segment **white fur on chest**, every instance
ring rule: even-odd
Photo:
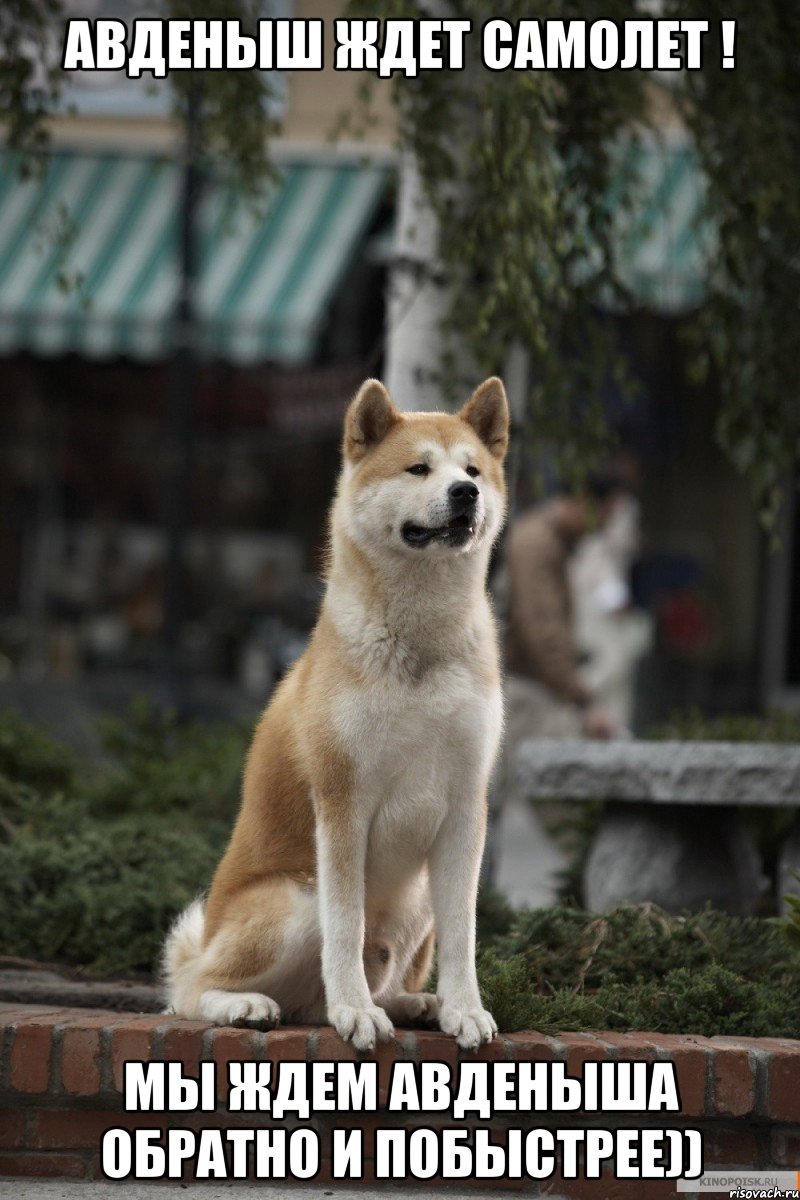
[[[392,886],[419,867],[427,856],[449,806],[480,789],[495,752],[501,725],[500,690],[477,684],[474,673],[461,663],[430,670],[417,686],[401,686],[394,680],[340,690],[333,719],[343,749],[353,762],[355,773],[355,801],[364,819],[369,822],[367,874]]]

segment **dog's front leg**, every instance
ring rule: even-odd
[[[461,798],[451,806],[431,850],[429,866],[438,951],[438,973],[439,1025],[444,1032],[455,1036],[459,1045],[468,1049],[476,1048],[481,1042],[491,1041],[497,1029],[494,1019],[483,1007],[479,992],[475,964],[476,906],[479,872],[485,834],[486,814],[486,798],[482,795],[466,803]]]
[[[327,1004],[328,1019],[343,1039],[351,1041],[360,1050],[373,1050],[376,1040],[387,1041],[393,1034],[392,1023],[383,1009],[373,1004],[365,973],[363,959],[365,924],[365,867],[367,834],[366,823],[339,813],[319,813],[317,823],[318,882],[322,936],[322,972]]]

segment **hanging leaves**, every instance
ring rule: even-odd
[[[403,140],[415,153],[442,230],[441,255],[452,289],[451,319],[443,337],[444,378],[457,360],[460,341],[486,372],[500,370],[509,345],[517,338],[530,350],[534,374],[527,412],[528,440],[554,450],[561,472],[574,480],[608,444],[609,432],[600,392],[609,383],[630,390],[626,367],[597,301],[611,299],[618,312],[630,304],[616,259],[614,216],[631,205],[630,184],[615,168],[615,147],[647,122],[664,83],[654,73],[638,70],[488,71],[475,61],[481,39],[466,40],[474,59],[461,74],[429,70],[412,79],[394,76]],[[765,524],[773,524],[800,445],[800,404],[795,396],[800,284],[800,81],[797,70],[800,10],[776,0],[755,6],[729,0],[667,0],[663,17],[738,21],[736,68],[724,71],[710,34],[702,69],[670,76],[668,111],[683,118],[707,182],[705,218],[717,233],[705,300],[692,329],[694,376],[712,372],[720,394],[717,428],[719,443],[747,478]],[[643,16],[629,0],[585,0],[578,9],[570,0],[546,0],[536,8],[537,19],[626,20]],[[434,15],[425,0],[400,0],[386,5],[360,0],[350,7],[359,15],[417,18]],[[469,20],[478,32],[487,13],[479,0],[451,0],[446,15]],[[513,21],[532,15],[521,0],[503,6],[503,18]]]

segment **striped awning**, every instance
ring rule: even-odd
[[[614,203],[616,260],[619,275],[636,302],[655,311],[675,315],[688,311],[702,303],[709,262],[715,246],[713,231],[702,218],[704,179],[694,152],[685,134],[676,131],[670,135],[652,136],[627,140],[620,148],[617,172],[621,190],[630,187],[629,203],[624,207]]]
[[[24,350],[51,356],[71,351],[95,358],[123,355],[139,358],[161,357],[170,350],[177,291],[180,173],[176,164],[153,159],[58,152],[49,157],[44,171],[34,179],[21,179],[16,161],[6,154],[0,161],[0,355]],[[297,162],[281,168],[280,181],[261,202],[249,201],[227,185],[207,183],[199,210],[198,347],[202,353],[244,363],[266,360],[297,364],[314,356],[335,291],[358,250],[388,183],[386,167],[336,162],[326,163]]]

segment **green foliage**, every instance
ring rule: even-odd
[[[83,966],[90,974],[154,969],[167,924],[208,883],[226,839],[225,825],[194,827],[132,817],[97,821],[80,803],[53,804],[10,842],[0,842],[0,912],[3,918],[2,952],[7,954],[32,955]]]
[[[87,785],[93,810],[98,813],[153,812],[180,818],[186,815],[201,819],[212,818],[226,819],[235,811],[248,732],[243,724],[209,727],[195,723],[180,723],[172,713],[158,713],[144,699],[134,701],[124,718],[104,718],[100,727],[103,744],[111,759],[110,766]]]
[[[72,754],[64,747],[49,737],[32,724],[25,721],[11,709],[0,710],[0,776],[15,781],[22,781],[33,787],[66,787],[72,778],[74,763]]]
[[[535,1028],[546,1033],[561,1029],[640,1029],[665,1032],[691,1032],[705,1035],[800,1036],[800,958],[792,956],[782,925],[776,920],[731,917],[711,910],[685,917],[671,917],[650,906],[623,907],[598,918],[575,908],[559,907],[516,914],[506,932],[484,941],[479,966],[482,995],[503,1029]]]
[[[532,352],[533,380],[526,417],[528,440],[550,448],[563,475],[577,483],[611,440],[601,401],[602,384],[611,377],[629,388],[624,362],[595,304],[599,294],[626,305],[611,228],[614,212],[629,205],[631,179],[619,179],[613,163],[620,138],[647,123],[649,95],[664,85],[655,74],[639,70],[488,71],[477,58],[486,7],[480,0],[450,0],[450,15],[473,22],[466,71],[422,71],[416,79],[395,76],[402,142],[414,151],[442,229],[442,258],[451,288],[451,319],[444,333],[441,378],[461,393],[462,339],[483,371],[501,370],[508,347],[517,339]],[[800,33],[800,9],[781,0],[711,0],[666,0],[663,17],[710,20],[702,71],[684,71],[670,80],[672,99],[681,107],[707,182],[707,215],[717,235],[706,300],[693,323],[695,373],[715,376],[721,395],[717,426],[719,442],[750,485],[766,525],[774,525],[784,485],[800,452],[800,407],[795,398],[800,209],[800,87],[795,59]],[[173,71],[169,78],[178,114],[186,114],[191,95],[200,105],[207,157],[254,195],[269,181],[270,73],[258,71]],[[9,146],[32,155],[46,147],[44,119],[59,100],[59,69],[46,72],[41,86],[31,87],[37,65],[45,61],[47,36],[64,23],[60,0],[7,0],[0,8],[0,110]],[[238,18],[249,31],[260,13],[258,0],[165,0],[167,16]],[[428,16],[425,0],[350,0],[350,12],[382,18]],[[641,15],[631,0],[584,0],[579,17],[620,21]],[[714,41],[719,18],[738,20],[736,70],[722,70]],[[575,18],[575,6],[566,0],[543,0],[535,14],[541,20]],[[502,15],[511,20],[531,17],[524,0],[508,0]]]
[[[764,714],[725,714],[720,716],[710,717],[695,707],[674,712],[664,723],[649,730],[646,736],[653,740],[670,740],[783,743],[795,744],[800,742],[800,714],[785,710],[771,710]]]
[[[43,65],[52,59],[49,37],[54,20],[61,12],[60,0],[3,0],[0,10],[0,117],[4,130],[4,142],[9,149],[22,152],[29,168],[48,143],[43,119],[55,108],[59,94],[60,70],[57,64],[48,69]]]
[[[515,917],[515,911],[502,896],[489,883],[483,883],[479,891],[477,907],[477,927],[479,940],[486,941],[507,934]]]
[[[745,0],[668,0],[663,16],[701,17],[715,23],[723,17],[737,20],[736,70],[722,70],[719,55],[706,53],[702,72],[683,73],[684,114],[698,151],[708,185],[707,210],[717,232],[717,248],[710,277],[708,301],[699,314],[695,338],[700,360],[718,377],[722,395],[718,419],[718,439],[736,466],[748,477],[767,526],[774,522],[785,484],[800,454],[800,409],[796,397],[797,296],[800,279],[797,232],[800,227],[800,194],[795,183],[800,175],[800,92],[795,53],[800,37],[800,8],[780,0],[767,0],[754,6]]]
[[[37,956],[82,966],[91,973],[153,970],[168,923],[193,897],[206,888],[227,841],[236,806],[238,783],[247,739],[244,728],[181,726],[139,701],[125,718],[104,721],[103,734],[108,760],[101,765],[75,767],[69,754],[9,712],[0,714],[0,953]]]
[[[530,351],[534,378],[526,415],[527,435],[551,450],[564,474],[578,480],[592,459],[610,443],[599,386],[610,374],[624,380],[624,368],[604,320],[592,306],[599,288],[621,299],[624,291],[615,271],[612,223],[616,208],[628,204],[630,180],[620,180],[614,169],[614,139],[645,116],[644,73],[636,71],[489,71],[480,64],[480,30],[487,12],[481,0],[455,0],[447,6],[453,17],[472,20],[472,36],[466,40],[467,63],[464,72],[427,71],[412,79],[394,76],[403,142],[416,156],[425,188],[441,225],[441,256],[450,290],[450,319],[443,333],[442,388],[451,383],[454,395],[463,391],[464,339],[472,359],[485,373],[502,371],[509,346],[517,339]],[[426,16],[425,0],[396,0],[392,5],[356,0],[352,10],[375,16]],[[629,0],[586,0],[580,11],[581,18],[622,20],[631,15]],[[575,15],[562,0],[544,0],[535,13],[541,21]],[[503,16],[510,20],[530,17],[530,8],[521,0],[504,5]]]
[[[661,979],[677,968],[695,971],[712,964],[721,964],[746,978],[780,978],[785,967],[786,947],[780,922],[772,919],[732,917],[711,909],[685,916],[672,918],[653,906],[625,906],[603,916],[591,916],[580,909],[565,907],[520,912],[508,933],[495,941],[504,956],[523,955],[538,989],[544,992],[561,987],[592,990],[615,981],[642,982]]]
[[[203,156],[216,175],[229,179],[251,196],[259,196],[275,175],[269,156],[269,141],[277,131],[277,122],[270,114],[271,102],[276,95],[269,71],[231,70],[181,70],[168,73],[177,115],[184,117],[193,99],[199,110]],[[170,0],[165,0],[164,7],[170,19],[239,19],[242,34],[257,35],[257,20],[265,14],[262,0]]]
[[[270,141],[278,126],[270,111],[275,89],[269,72],[254,70],[176,70],[167,74],[176,116],[184,120],[191,103],[196,107],[201,131],[201,155],[203,163],[217,174],[239,185],[251,198],[260,195],[274,176],[269,154]],[[63,0],[5,0],[0,7],[0,114],[7,147],[19,152],[22,172],[34,170],[50,143],[45,119],[59,108],[64,80],[59,63],[67,16]],[[263,0],[165,0],[159,7],[167,19],[238,19],[243,33],[253,34],[263,13]],[[138,81],[143,90],[152,84],[147,74]]]
[[[800,952],[800,895],[788,894],[785,899],[789,907],[789,911],[785,920],[784,929],[790,943],[796,951]],[[800,872],[793,872],[793,877],[800,884]]]
[[[619,179],[613,163],[620,140],[648,124],[652,98],[664,99],[682,114],[707,183],[705,216],[716,234],[706,301],[691,324],[694,376],[714,376],[721,396],[717,425],[719,443],[748,480],[766,525],[773,524],[787,478],[800,450],[800,409],[795,396],[800,209],[800,87],[795,61],[800,32],[800,10],[780,0],[766,2],[666,0],[663,17],[710,20],[702,69],[662,78],[642,70],[486,70],[477,58],[486,7],[480,0],[450,0],[449,14],[473,21],[465,72],[421,71],[418,78],[395,77],[403,143],[414,152],[442,231],[441,254],[452,296],[441,380],[456,377],[462,343],[485,371],[498,371],[515,338],[531,351],[534,380],[527,411],[528,440],[556,455],[561,472],[576,482],[610,439],[599,392],[610,375],[625,384],[625,365],[593,304],[610,296],[621,310],[628,302],[616,259],[611,216],[631,204],[631,179]],[[578,14],[570,0],[546,0],[536,8],[537,19],[623,20],[642,16],[631,0],[586,0]],[[351,0],[352,11],[378,17],[428,15],[425,0]],[[722,70],[717,31],[720,17],[738,20],[736,70]],[[530,5],[511,0],[501,14],[512,21],[530,17]]]
[[[549,996],[524,990],[525,977],[520,960],[496,959],[481,979],[482,996],[504,1030],[532,1028],[545,1033],[561,1030],[644,1030],[652,1032],[691,1033],[704,1036],[768,1036],[799,1037],[800,1024],[795,1013],[787,1009],[786,994],[781,987],[739,977],[721,965],[711,965],[694,972],[682,967],[672,971],[661,981],[608,984],[589,994],[562,989]],[[794,978],[795,996],[798,984]]]

